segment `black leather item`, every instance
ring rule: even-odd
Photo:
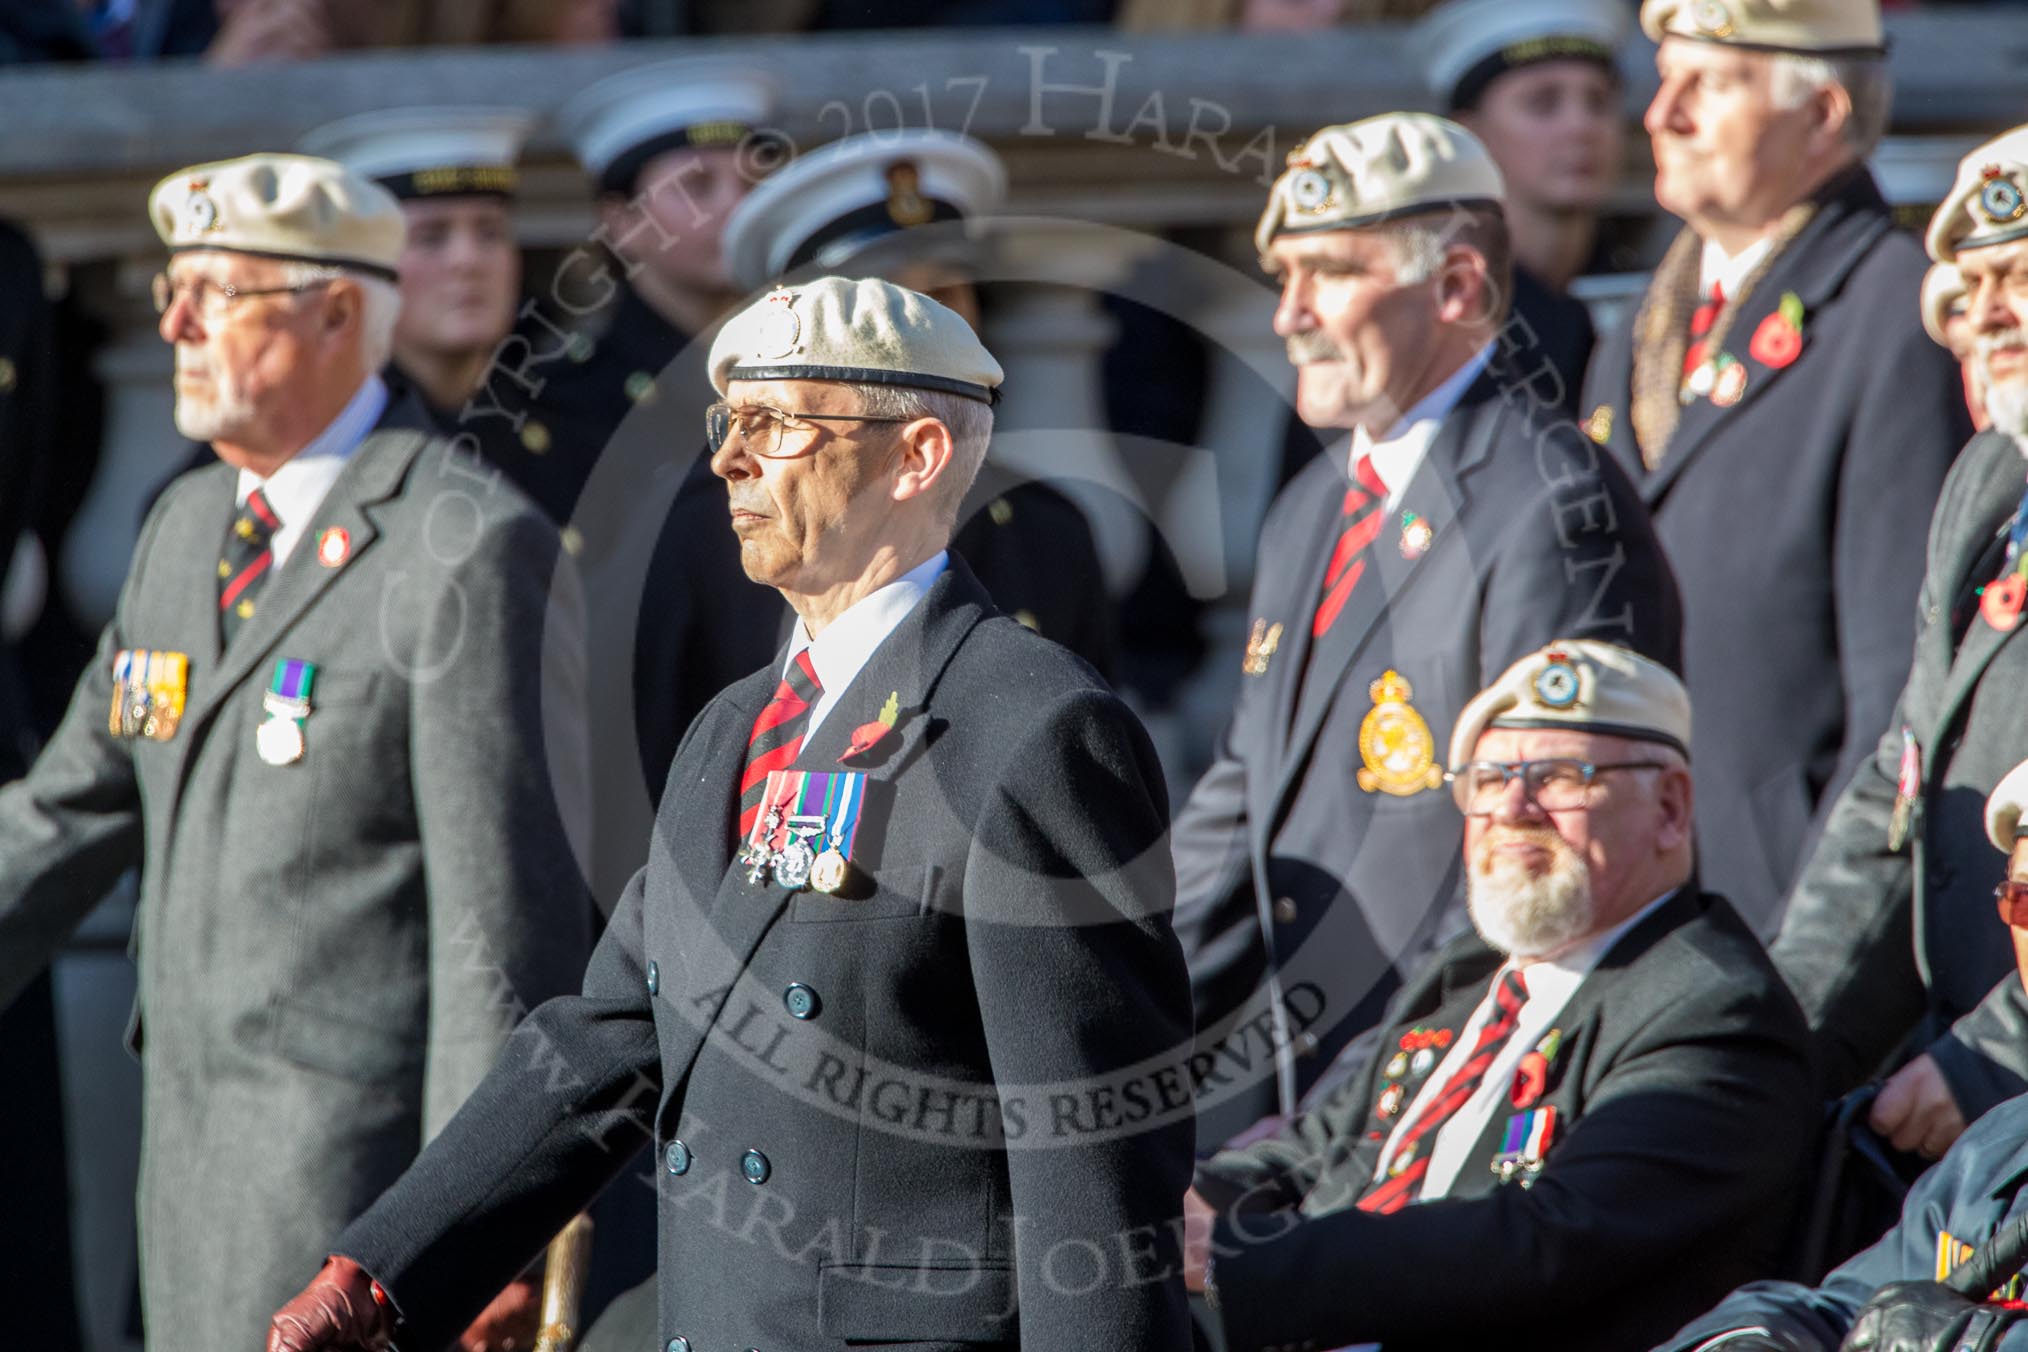
[[[2007,1330],[2022,1317],[2020,1312],[1982,1304],[1938,1281],[1910,1281],[1887,1285],[1862,1307],[1840,1352],[1995,1352]]]

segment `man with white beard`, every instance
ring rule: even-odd
[[[1620,647],[1581,638],[1556,642],[1518,661],[1461,712],[1450,746],[1450,784],[1463,814],[1469,915],[1477,932],[1449,943],[1390,1006],[1374,1061],[1277,1135],[1204,1163],[1186,1200],[1186,1281],[1201,1294],[1214,1345],[1240,1352],[1277,1346],[1548,1349],[1577,1352],[1647,1346],[1730,1284],[1778,1270],[1792,1196],[1817,1119],[1801,1015],[1753,934],[1727,901],[1701,891],[1694,874],[1689,696],[1667,669]]]
[[[2028,598],[2028,501],[2023,498],[2024,454],[2028,454],[2028,127],[2019,127],[1969,153],[1927,233],[1931,257],[1958,265],[1966,288],[1977,372],[1992,426],[1966,445],[1945,484],[1931,524],[1911,671],[1885,738],[1845,788],[1794,891],[1773,953],[1810,1019],[1829,1093],[1841,1092],[1877,1073],[1883,1063],[1905,1062],[1886,1082],[1872,1108],[1872,1124],[1898,1147],[1936,1159],[1969,1124],[2002,1100],[2028,1092],[2028,1002],[2005,947],[1989,943],[1990,884],[1982,806],[2002,777],[2028,754],[2028,643],[2019,639]]]
[[[257,1348],[273,1309],[316,1271],[338,1234],[420,1152],[494,1060],[519,1011],[576,985],[586,959],[589,906],[558,803],[578,804],[579,622],[555,531],[531,504],[436,439],[420,405],[390,398],[379,376],[394,325],[403,215],[385,190],[326,159],[258,155],[177,171],[155,187],[149,215],[171,256],[155,283],[162,338],[175,346],[177,430],[216,446],[219,461],[182,475],[162,493],[144,524],[119,604],[63,722],[26,777],[0,790],[0,1006],[15,996],[122,873],[138,866],[142,877],[133,946],[139,991],[130,1037],[144,1076],[138,1227],[150,1347]],[[533,1340],[536,1285],[518,1280],[469,1332],[470,1349]]]

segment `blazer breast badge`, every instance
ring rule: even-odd
[[[1391,668],[1369,686],[1369,696],[1375,706],[1361,721],[1358,741],[1363,764],[1356,777],[1361,790],[1405,797],[1442,785],[1444,772],[1435,764],[1435,742],[1428,724],[1410,702],[1414,694],[1409,682]]]

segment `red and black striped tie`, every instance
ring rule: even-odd
[[[218,568],[221,638],[228,646],[243,621],[251,618],[255,610],[255,596],[273,568],[272,537],[281,524],[261,489],[254,489],[229,527]]]
[[[1512,1036],[1528,997],[1525,981],[1519,970],[1508,970],[1495,991],[1495,1015],[1482,1029],[1465,1064],[1457,1071],[1403,1133],[1393,1155],[1394,1160],[1408,1159],[1408,1164],[1373,1185],[1356,1205],[1363,1210],[1388,1215],[1417,1200],[1428,1171],[1435,1133],[1479,1090],[1488,1070]]]
[[[823,690],[807,647],[797,655],[773,696],[757,718],[751,734],[739,792],[738,841],[747,840],[759,812],[769,771],[786,769],[797,759],[812,711]]]
[[[1355,465],[1355,484],[1348,488],[1343,502],[1341,531],[1326,569],[1321,596],[1312,626],[1313,637],[1323,637],[1340,613],[1365,569],[1364,554],[1384,524],[1387,490],[1367,455],[1361,455]]]
[[[1724,306],[1725,298],[1721,284],[1714,283],[1709,293],[1694,310],[1690,322],[1691,342],[1685,352],[1682,375],[1685,380],[1689,380],[1704,361],[1707,338]]]

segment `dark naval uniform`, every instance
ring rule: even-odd
[[[417,1346],[438,1346],[614,1171],[649,1128],[662,1164],[658,1348],[798,1350],[865,1345],[1174,1348],[1189,1336],[1172,1224],[1190,1173],[1189,1096],[1173,1058],[1190,1033],[1185,974],[1165,917],[1170,890],[1160,769],[1138,723],[1084,666],[997,613],[958,557],[875,653],[801,751],[795,770],[864,773],[864,807],[841,890],[827,896],[734,856],[737,786],[754,722],[782,680],[780,658],[713,701],[684,739],[649,856],[594,955],[582,993],[536,1010],[474,1100],[428,1153],[338,1244],[389,1290]],[[852,756],[853,733],[888,705],[897,716],[889,734]]]
[[[1774,1337],[1793,1352],[1838,1352],[1862,1305],[1890,1283],[1937,1281],[2028,1211],[2028,1098],[2001,1103],[1979,1120],[1915,1184],[1904,1200],[1900,1222],[1874,1245],[1833,1271],[1815,1289],[1786,1282],[1759,1282],[1744,1286],[1670,1338],[1657,1352],[1690,1352],[1715,1339],[1714,1352],[1725,1348],[1724,1334],[1754,1329]],[[2002,1273],[2001,1285],[2008,1299],[2020,1299],[2022,1276]],[[1998,1346],[2013,1350],[2028,1344],[2028,1332],[2017,1326]]]
[[[1773,955],[1796,991],[1816,1035],[1829,1093],[1865,1081],[1898,1047],[1933,1055],[1967,1121],[2028,1090],[2028,1007],[2010,949],[1994,920],[1992,887],[2005,874],[1985,834],[1984,803],[2004,775],[2028,756],[2028,724],[2020,694],[2028,685],[2028,642],[2021,628],[1998,629],[1982,614],[1982,590],[2000,574],[2009,531],[2023,498],[2024,460],[2010,438],[1989,431],[1972,441],[1950,474],[1936,508],[1921,585],[1912,667],[1885,732],[1834,802],[1824,832],[1797,882]],[[1898,796],[1905,798],[1906,839],[1896,826]]]
[[[314,1271],[342,1227],[399,1175],[492,1063],[517,1012],[575,984],[587,954],[587,906],[558,803],[575,803],[580,750],[569,730],[581,657],[568,587],[551,592],[558,551],[554,528],[517,494],[475,497],[470,469],[428,433],[421,409],[394,405],[356,450],[229,644],[221,644],[218,565],[234,511],[235,471],[219,462],[180,477],[163,492],[143,527],[120,603],[61,726],[26,777],[0,791],[0,1003],[14,996],[122,872],[139,865],[142,883],[133,944],[140,986],[130,1040],[142,1059],[144,1116],[138,1212],[146,1313],[153,1336],[186,1347],[256,1347],[274,1308]],[[291,664],[313,666],[294,762],[262,728],[287,722],[268,698]],[[471,524],[463,553],[429,530],[439,504]]]
[[[1588,364],[1597,338],[1588,307],[1571,295],[1554,291],[1518,263],[1512,268],[1513,302],[1501,342],[1510,362],[1528,383],[1529,390],[1570,418],[1577,418]]]
[[[1777,1269],[1818,1106],[1809,1086],[1807,1040],[1793,1000],[1736,911],[1691,884],[1622,934],[1571,996],[1534,1052],[1541,1074],[1509,1095],[1514,1111],[1497,1110],[1446,1194],[1382,1215],[1358,1209],[1400,1112],[1443,1059],[1408,1054],[1461,1033],[1505,961],[1471,933],[1457,938],[1399,994],[1371,1063],[1274,1136],[1201,1165],[1196,1186],[1213,1206],[1240,1212],[1221,1220],[1213,1241],[1219,1316],[1230,1352],[1382,1340],[1389,1352],[1477,1347],[1564,1352],[1618,1352],[1647,1345],[1738,1282]]]
[[[1894,227],[1890,209],[1865,169],[1854,169],[1818,192],[1814,216],[1776,252],[1730,315],[1720,348],[1739,363],[1704,396],[1690,401],[1659,448],[1637,438],[1636,380],[1650,405],[1670,402],[1679,383],[1693,297],[1671,299],[1666,279],[1654,283],[1635,318],[1599,348],[1585,396],[1586,428],[1634,475],[1684,592],[1685,676],[1699,716],[1693,734],[1701,870],[1765,933],[1836,793],[1877,744],[1905,676],[1924,532],[1944,474],[1971,433],[1957,366],[1918,323],[1923,250]],[[1694,292],[1699,241],[1685,231],[1657,278],[1679,264]]]
[[[1680,611],[1671,574],[1625,473],[1561,417],[1512,394],[1514,375],[1496,362],[1473,383],[1439,429],[1396,511],[1366,553],[1368,570],[1320,644],[1310,638],[1325,569],[1341,530],[1348,471],[1342,451],[1314,459],[1276,499],[1262,532],[1241,693],[1217,756],[1179,815],[1173,837],[1178,876],[1177,929],[1189,958],[1197,1004],[1200,1135],[1215,1144],[1267,1113],[1288,1111],[1353,1037],[1373,1026],[1401,979],[1462,924],[1458,846],[1463,822],[1441,777],[1455,713],[1520,657],[1557,638],[1600,638],[1673,665],[1679,660]]]

